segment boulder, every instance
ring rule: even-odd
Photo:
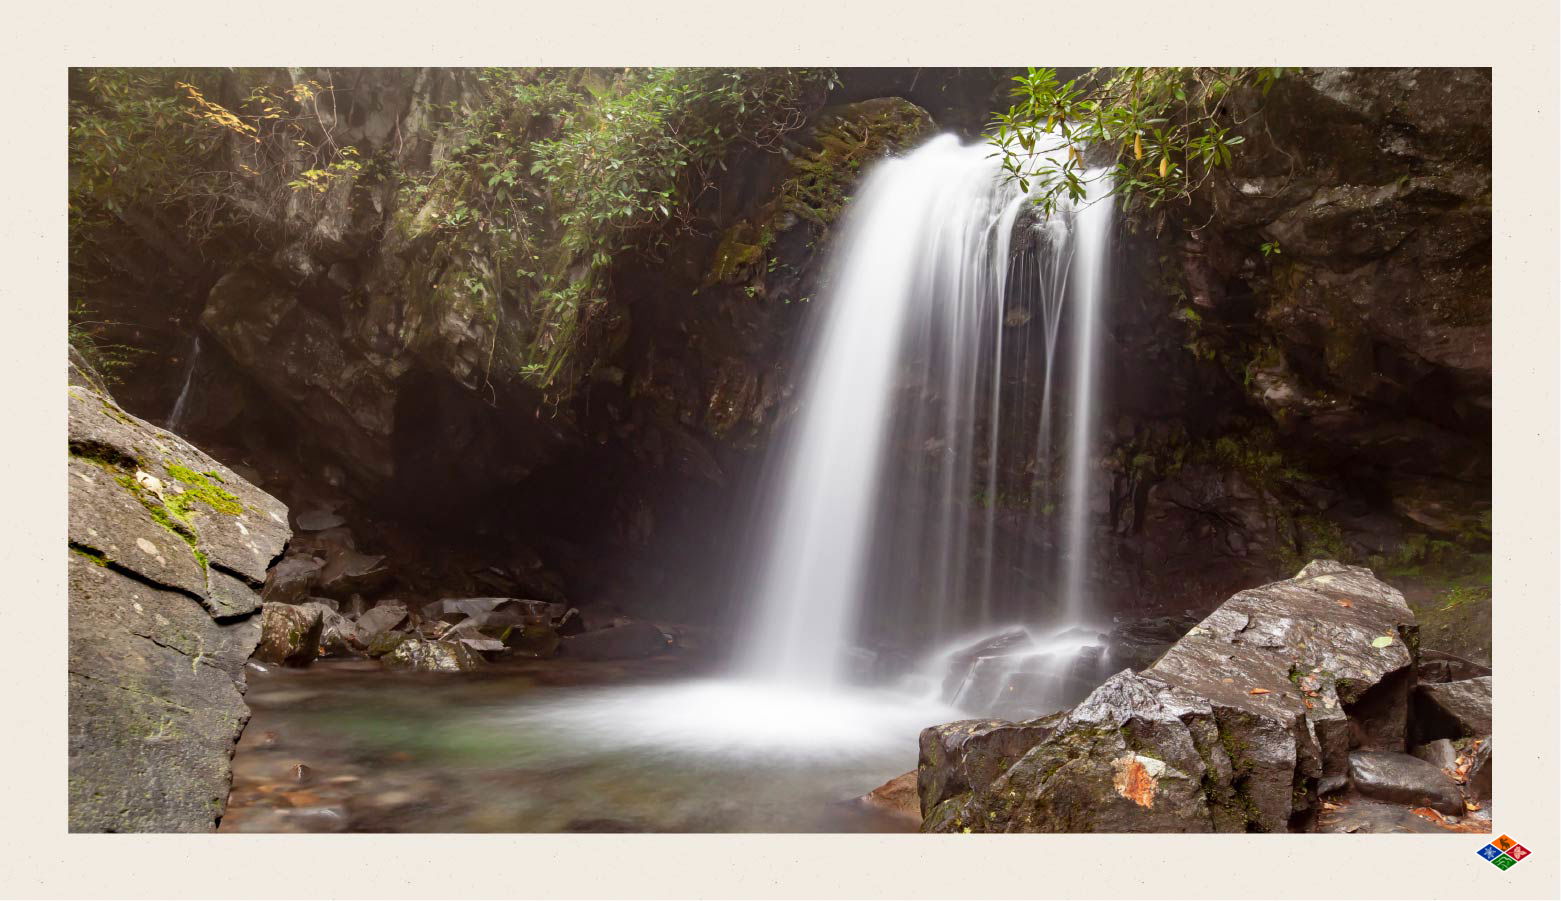
[[[858,803],[879,811],[896,821],[901,821],[908,827],[914,829],[922,820],[918,799],[918,774],[914,770],[886,782],[870,792],[856,799]]]
[[[1201,832],[1237,830],[1243,821],[1230,787],[1233,765],[1223,746],[1211,705],[1193,694],[1125,670],[1112,677],[1077,707],[1063,715],[1047,737],[1030,748],[987,785],[933,807],[924,821],[924,830],[944,832]],[[1212,799],[1205,785],[1222,786],[1226,797]]]
[[[1431,764],[1442,770],[1456,770],[1459,753],[1450,740],[1446,739],[1437,740],[1417,746],[1412,752],[1414,756]]]
[[[957,695],[972,665],[982,657],[990,657],[1009,652],[1016,648],[1027,647],[1032,641],[1028,631],[1022,628],[1014,628],[984,639],[950,653],[947,657],[947,666],[943,690],[944,699],[950,699]]]
[[[392,631],[405,623],[408,618],[408,609],[403,605],[391,603],[378,605],[357,616],[356,627],[359,644],[367,645],[382,633]]]
[[[322,560],[309,555],[295,554],[291,551],[268,572],[263,591],[265,601],[288,604],[299,603],[308,596],[319,581],[324,565]]]
[[[1318,794],[1344,785],[1351,748],[1404,747],[1416,628],[1414,618],[1401,594],[1364,569],[1321,560],[1307,565],[1294,578],[1236,593],[1141,673],[1119,672],[1058,721],[1055,728],[994,777],[971,773],[969,791],[954,794],[930,778],[923,798],[927,831],[1280,831],[1305,827]],[[925,732],[923,764],[936,764],[928,753]]]
[[[432,618],[452,623],[458,623],[468,619],[475,619],[481,627],[506,627],[549,622],[553,605],[543,601],[503,597],[477,597],[473,598],[446,598],[424,607],[422,611],[425,618]]]
[[[1491,698],[1491,676],[1449,682],[1419,685],[1416,694],[1417,727],[1423,738],[1445,737],[1449,738],[1490,736],[1492,729]]]
[[[353,622],[339,613],[334,600],[311,598],[303,607],[318,611],[321,617],[322,625],[319,641],[319,652],[321,657],[348,657],[357,656],[362,653],[362,644],[358,640],[357,627]]]
[[[1407,754],[1383,751],[1356,751],[1349,754],[1349,774],[1355,789],[1365,796],[1415,807],[1430,807],[1445,814],[1460,815],[1464,812],[1464,802],[1457,784],[1440,768],[1434,764]]]
[[[257,659],[274,664],[290,666],[307,666],[318,654],[324,621],[321,609],[313,605],[301,605],[266,603],[263,608],[261,641],[253,654]]]
[[[300,530],[316,532],[332,529],[345,525],[346,518],[331,510],[321,509],[314,509],[297,514],[295,521]]]
[[[1019,723],[996,720],[968,720],[928,727],[920,733],[917,781],[921,813],[925,815],[945,800],[970,791],[974,787],[989,784],[1026,752],[1054,731],[1061,714]]]
[[[392,650],[380,657],[381,664],[388,669],[424,672],[468,672],[481,668],[482,658],[459,642],[436,641],[409,637],[398,642]]]
[[[346,598],[354,594],[371,595],[389,586],[394,576],[385,556],[360,553],[354,550],[342,549],[328,560],[320,574],[318,592],[324,595],[340,598]]]
[[[68,826],[72,832],[205,832],[214,830],[229,790],[231,751],[250,713],[243,701],[245,663],[261,637],[260,586],[289,538],[286,507],[179,437],[126,413],[89,373],[72,363],[68,391],[69,512],[68,519]]]
[[[1022,630],[1011,630],[948,656],[943,686],[944,700],[951,705],[977,715],[1017,720],[1053,713],[1083,698],[1111,672],[1104,668],[1106,657],[1102,633],[1075,628],[1054,634],[1037,636]]]
[[[1473,756],[1465,779],[1465,790],[1471,800],[1484,801],[1491,798],[1493,774],[1492,769],[1492,739],[1486,737],[1467,751]]]
[[[392,652],[403,642],[413,637],[404,632],[380,632],[365,643],[365,655],[371,658],[380,658]]]
[[[560,653],[577,659],[590,660],[623,659],[647,657],[666,652],[671,644],[669,638],[655,626],[646,622],[632,622],[628,624],[586,633],[562,639],[560,643]]]
[[[1419,663],[1417,670],[1419,683],[1444,683],[1478,678],[1492,675],[1490,668],[1484,665],[1447,652],[1423,648],[1420,654]]]
[[[544,624],[533,624],[509,629],[504,643],[516,653],[521,656],[537,658],[550,658],[559,650],[561,642],[559,634],[551,627]]]
[[[1107,653],[1114,666],[1140,670],[1151,665],[1173,644],[1198,623],[1198,616],[1190,614],[1149,617],[1127,621],[1114,626],[1106,640]]]

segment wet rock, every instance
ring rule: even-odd
[[[343,550],[330,558],[321,572],[317,589],[320,594],[341,598],[349,597],[353,594],[371,595],[386,588],[393,580],[394,575],[384,556],[359,553],[353,550]]]
[[[317,599],[311,599],[301,607],[318,611],[321,617],[322,626],[319,641],[319,652],[322,657],[348,657],[360,655],[364,645],[359,641],[357,626],[337,611],[334,601],[325,603]]]
[[[321,610],[316,607],[274,603],[265,603],[262,610],[262,631],[260,643],[255,652],[255,658],[270,663],[291,666],[306,666],[317,656],[324,622]]]
[[[1149,617],[1121,623],[1113,628],[1107,638],[1107,650],[1113,666],[1140,670],[1149,666],[1191,628],[1197,625],[1199,618],[1191,613],[1172,616]]]
[[[1477,801],[1485,801],[1491,798],[1493,775],[1492,764],[1492,738],[1486,737],[1467,752],[1473,756],[1466,774],[1465,790],[1471,799]]]
[[[654,625],[644,622],[632,622],[628,624],[586,633],[562,639],[560,643],[560,653],[577,659],[592,660],[623,659],[647,657],[667,652],[670,645],[668,637]]]
[[[550,618],[552,605],[544,601],[504,597],[478,597],[474,598],[447,598],[423,607],[423,616],[453,623],[459,623],[469,619],[476,620],[480,627],[495,627],[500,628],[524,625],[530,623],[547,623]]]
[[[405,606],[398,604],[382,604],[366,611],[357,617],[356,626],[359,644],[367,645],[373,642],[380,634],[394,630],[404,624],[408,617],[408,611]]]
[[[394,648],[380,657],[381,663],[388,669],[428,672],[469,672],[480,668],[483,664],[481,658],[474,652],[458,642],[434,641],[409,637],[398,642]]]
[[[1413,756],[1425,761],[1443,770],[1456,770],[1459,753],[1450,740],[1446,739],[1440,739],[1416,747],[1413,751]]]
[[[310,556],[290,553],[268,571],[263,592],[265,601],[290,604],[298,603],[310,596],[312,589],[318,584],[324,565],[323,560]]]
[[[1490,667],[1444,651],[1423,648],[1420,654],[1418,669],[1418,679],[1420,683],[1444,683],[1472,679],[1492,675]]]
[[[552,628],[543,624],[532,624],[510,629],[509,636],[503,642],[518,655],[536,658],[549,658],[557,652],[561,643],[560,635]]]
[[[1425,684],[1418,687],[1416,699],[1416,726],[1424,738],[1444,737],[1489,736],[1492,731],[1491,698],[1491,676],[1451,682]]]
[[[946,800],[969,792],[974,787],[988,785],[1027,751],[1052,733],[1062,716],[1058,715],[1020,723],[997,720],[968,720],[928,727],[920,733],[917,778],[920,808],[923,815]]]
[[[948,667],[943,688],[943,697],[948,698],[954,697],[967,676],[969,669],[979,658],[1001,654],[1016,648],[1029,646],[1032,638],[1026,629],[1016,628],[982,640],[948,655]]]
[[[1127,671],[1115,675],[1059,721],[1053,731],[984,787],[937,805],[927,814],[923,829],[938,832],[986,831],[997,832],[1188,832],[1235,831],[1243,823],[1234,813],[1216,820],[1204,788],[1205,781],[1228,786],[1232,765],[1220,740],[1213,709],[1201,697]]]
[[[913,828],[920,824],[922,817],[918,797],[918,775],[916,771],[911,771],[889,781],[857,799],[857,802],[882,812],[895,819],[903,821]]]
[[[1447,831],[1424,817],[1417,815],[1406,805],[1361,798],[1321,811],[1314,830],[1319,833],[1342,834],[1445,834]]]
[[[1405,804],[1412,807],[1429,807],[1442,813],[1455,815],[1464,813],[1463,798],[1456,783],[1434,764],[1407,754],[1382,751],[1356,751],[1349,754],[1349,772],[1352,783],[1361,794],[1381,800]]]
[[[320,509],[314,509],[298,514],[295,521],[301,530],[318,532],[342,526],[346,521],[345,517],[330,510]]]
[[[1339,787],[1347,776],[1351,746],[1404,746],[1415,624],[1402,595],[1361,568],[1315,560],[1293,578],[1237,593],[1195,627],[1143,673],[1119,672],[1063,717],[1054,730],[987,783],[972,782],[969,794],[938,801],[947,792],[928,785],[932,807],[923,828],[935,831],[1285,831],[1309,818],[1319,792]]]
[[[371,658],[380,658],[392,652],[402,643],[412,637],[407,634],[399,632],[380,632],[365,644],[365,655]]]
[[[286,508],[186,441],[128,414],[73,362],[69,390],[68,723],[68,828],[74,832],[212,832],[228,792],[232,748],[250,713],[243,700],[247,662],[261,635],[259,586],[289,537]]]

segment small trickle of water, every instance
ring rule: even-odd
[[[201,357],[201,341],[198,333],[192,342],[181,390],[167,419],[165,429],[178,434],[185,423],[196,372]]]

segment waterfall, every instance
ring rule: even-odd
[[[835,684],[845,679],[860,631],[887,634],[919,647],[1007,622],[1085,623],[1091,619],[1088,573],[1097,378],[1098,309],[1104,297],[1112,210],[1099,177],[1084,201],[1043,218],[985,145],[965,145],[948,134],[872,169],[841,224],[799,370],[799,413],[777,439],[754,552],[751,614],[738,659],[747,675],[788,682]],[[1059,415],[1067,415],[1066,445],[1054,441]],[[1059,456],[1064,474],[1058,486],[1049,467]],[[1015,535],[1048,538],[1013,547]]]
[[[201,341],[198,332],[193,340],[180,393],[166,421],[165,429],[178,434],[187,414],[194,378],[201,353]]]

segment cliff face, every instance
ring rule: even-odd
[[[1254,577],[1274,577],[1276,557],[1294,564],[1324,553],[1388,569],[1408,569],[1487,548],[1490,536],[1491,283],[1490,278],[1490,85],[1488,69],[1308,70],[1280,81],[1268,97],[1234,98],[1247,140],[1227,177],[1218,178],[1174,221],[1127,239],[1125,286],[1111,312],[1116,408],[1106,466],[1116,474],[1109,498],[1102,499],[1118,556],[1108,577],[1126,593],[1171,596],[1190,590],[1225,592]]]
[[[334,87],[309,137],[355,147],[362,163],[301,192],[286,187],[307,172],[299,161],[243,182],[244,229],[195,251],[142,221],[135,246],[164,262],[123,286],[108,317],[133,324],[122,336],[179,362],[150,362],[117,389],[130,409],[161,419],[188,383],[180,429],[301,510],[335,510],[351,519],[364,551],[389,554],[405,569],[393,595],[470,590],[494,559],[532,559],[573,597],[609,602],[651,595],[662,610],[710,611],[723,600],[699,597],[676,574],[708,562],[708,536],[735,527],[766,438],[791,409],[790,349],[821,278],[820,251],[862,167],[936,129],[976,130],[1004,86],[1001,70],[843,70],[834,90],[815,84],[788,97],[788,130],[768,146],[734,146],[662,248],[612,257],[609,287],[566,334],[546,312],[543,289],[506,256],[517,242],[461,223],[464,189],[448,164],[474,136],[451,126],[489,101],[479,71],[371,70],[244,71],[228,76],[221,97],[310,80]],[[1247,140],[1233,167],[1183,211],[1125,234],[1107,326],[1109,367],[1101,465],[1110,476],[1096,501],[1100,584],[1119,607],[1196,605],[1319,556],[1415,567],[1452,547],[1479,552],[1489,536],[1490,283],[1488,71],[1314,70],[1281,80],[1268,97],[1233,97]],[[501,126],[540,140],[560,134],[556,117],[515,114]],[[570,358],[551,380],[535,377],[561,347]],[[234,142],[222,158],[238,173],[248,150]],[[595,261],[572,263],[569,279],[594,280]]]

